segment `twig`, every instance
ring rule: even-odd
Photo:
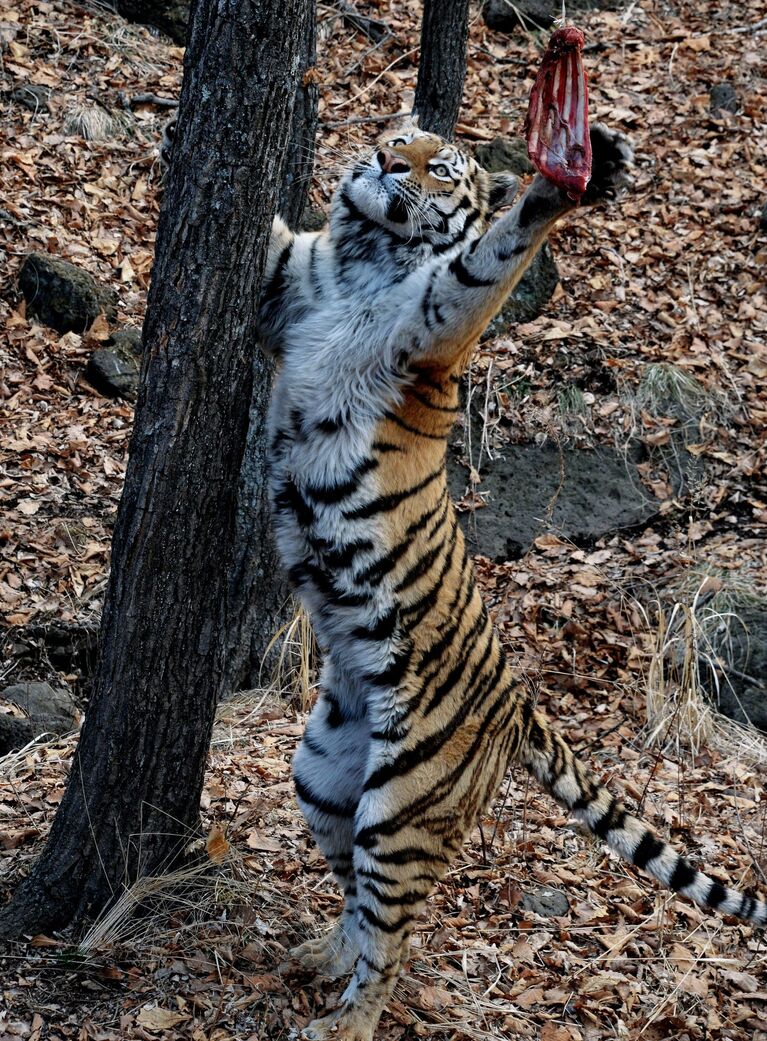
[[[346,24],[360,31],[374,43],[379,44],[394,37],[394,33],[385,22],[359,14],[350,3],[343,2],[339,5],[341,13]]]
[[[409,111],[405,110],[397,113],[372,116],[352,117],[343,120],[327,121],[320,121],[319,126],[324,129],[328,129],[337,128],[342,126],[384,122],[392,121],[410,115]]]
[[[142,104],[150,104],[164,108],[177,108],[179,104],[177,99],[162,97],[152,93],[140,93],[132,96],[129,100],[131,107]]]

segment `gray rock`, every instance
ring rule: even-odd
[[[512,32],[520,25],[529,29],[541,28],[546,29],[551,28],[554,22],[562,13],[562,0],[487,0],[483,9],[483,16],[488,27],[494,30],[507,33]],[[577,13],[600,9],[615,9],[623,0],[569,0],[567,7],[567,15],[573,18]]]
[[[12,101],[34,112],[50,112],[50,104],[51,88],[46,86],[31,83],[27,83],[17,87],[12,91],[10,97]]]
[[[0,756],[16,748],[22,747],[34,738],[46,733],[60,734],[71,730],[76,726],[77,710],[70,691],[54,688],[46,682],[27,682],[13,685],[0,691],[0,701],[7,701],[24,711],[28,717],[23,719],[0,712]]]
[[[737,616],[728,620],[726,634],[711,633],[710,639],[716,649],[721,666],[716,683],[708,670],[711,666],[702,661],[707,688],[723,714],[741,723],[750,722],[761,730],[767,733],[767,606],[756,604],[733,608],[733,614]]]
[[[739,96],[732,84],[728,80],[711,87],[709,93],[709,106],[712,113],[723,111],[735,114],[740,106]]]
[[[62,333],[72,331],[80,333],[88,329],[98,315],[103,312],[112,320],[116,315],[117,296],[114,290],[98,286],[91,275],[68,262],[48,254],[33,252],[26,257],[19,275],[19,286],[28,306],[29,311],[47,325]]]
[[[324,210],[317,208],[307,207],[304,212],[301,223],[303,231],[312,232],[321,230],[328,224],[328,215]]]
[[[112,332],[109,338],[105,343],[105,347],[110,349],[129,350],[135,357],[140,358],[142,351],[142,329],[137,327],[125,326]]]
[[[508,298],[502,309],[488,325],[481,339],[502,335],[512,330],[515,325],[531,321],[544,311],[554,292],[559,281],[559,274],[549,243],[544,243],[532,261],[520,282]]]
[[[536,913],[545,917],[558,917],[566,915],[569,911],[570,905],[566,895],[561,891],[546,887],[543,887],[537,890],[525,893],[521,900],[521,905],[525,910]]]
[[[519,24],[529,28],[541,27],[545,29],[550,28],[561,13],[561,4],[554,0],[518,0],[512,4],[507,0],[487,0],[483,9],[483,16],[488,28],[502,32],[512,32]]]
[[[489,493],[488,505],[460,517],[471,550],[499,562],[516,559],[523,555],[536,537],[548,531],[576,540],[597,537],[645,523],[657,513],[657,505],[642,486],[633,459],[616,450],[604,448],[592,450],[526,443],[505,446],[502,456],[483,465],[481,491]],[[452,448],[448,457],[449,485],[454,499],[462,495],[467,483],[467,470],[457,461],[458,451]]]
[[[23,747],[36,737],[35,726],[28,720],[0,713],[0,756],[4,756],[15,749]]]
[[[489,173],[512,172],[519,176],[523,176],[534,172],[534,167],[528,156],[526,142],[520,137],[507,138],[503,137],[497,137],[489,142],[481,144],[475,149],[475,158]]]
[[[90,357],[85,370],[85,377],[95,389],[107,396],[119,396],[133,401],[137,397],[140,371],[141,339],[141,329],[126,328],[113,333],[103,348],[96,350]]]
[[[76,717],[76,706],[71,693],[63,689],[56,689],[46,682],[37,682],[33,681],[11,685],[0,692],[0,700],[6,700],[20,708],[32,720],[55,718],[72,724]]]

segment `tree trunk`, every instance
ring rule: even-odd
[[[44,852],[0,919],[0,937],[58,928],[99,911],[130,879],[170,867],[198,826],[199,800],[214,712],[226,673],[226,636],[230,626],[230,576],[236,528],[236,490],[246,444],[253,380],[265,381],[265,366],[254,360],[261,272],[287,144],[307,19],[313,15],[311,0],[199,0],[192,9],[176,141],[177,159],[170,171],[158,230],[157,251],[145,325],[142,376],[128,468],[113,540],[112,566],[101,628],[101,654],[92,698],[64,797]]]
[[[223,693],[260,686],[270,681],[272,666],[279,650],[276,644],[268,656],[266,650],[291,611],[289,590],[272,535],[266,481],[266,459],[267,445],[266,414],[271,388],[271,363],[259,353],[253,358],[257,371],[253,388],[246,448],[239,477],[233,558],[229,581],[229,631],[227,635],[227,662]],[[318,90],[311,73],[316,61],[316,22],[313,16],[305,21],[301,50],[301,82],[296,97],[277,211],[293,229],[299,227],[309,191],[313,165],[317,122]]]
[[[466,52],[468,32],[469,0],[424,0],[419,67],[413,114],[418,116],[420,128],[439,135],[448,140],[452,138],[459,112],[466,70]]]

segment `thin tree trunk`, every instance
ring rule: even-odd
[[[8,937],[60,927],[96,912],[132,878],[169,867],[198,825],[199,801],[214,712],[226,673],[226,635],[230,622],[229,580],[236,529],[236,488],[246,444],[253,379],[263,380],[264,367],[254,362],[258,297],[271,216],[276,206],[311,0],[199,0],[192,9],[176,143],[180,159],[172,165],[164,198],[145,331],[142,378],[128,468],[113,541],[112,566],[102,622],[101,653],[92,698],[64,797],[44,852],[0,919],[0,936]]]
[[[287,620],[291,607],[288,585],[276,549],[271,529],[266,477],[267,432],[266,414],[271,388],[271,365],[261,354],[253,356],[257,374],[254,381],[246,448],[239,477],[235,541],[229,583],[229,629],[227,643],[227,672],[223,689],[224,695],[238,689],[257,687],[269,681],[273,664],[278,652],[278,643],[272,643],[275,635]],[[298,229],[308,195],[313,167],[317,120],[318,90],[311,72],[316,62],[316,22],[313,16],[305,22],[301,61],[301,83],[296,98],[277,211],[291,227]]]
[[[469,0],[424,0],[419,68],[413,113],[418,116],[421,129],[437,134],[448,140],[452,138],[459,112],[466,70],[466,53],[468,33]]]

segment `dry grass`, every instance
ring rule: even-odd
[[[679,758],[687,751],[694,760],[704,748],[712,747],[727,757],[735,757],[754,765],[767,765],[767,741],[753,726],[746,726],[725,717],[715,710],[703,676],[713,677],[715,683],[722,674],[720,654],[726,649],[732,626],[738,622],[736,611],[726,608],[729,594],[724,594],[719,580],[706,575],[693,590],[678,590],[676,599],[667,605],[658,601],[654,644],[646,677],[646,739],[648,744],[666,750],[672,747]]]

